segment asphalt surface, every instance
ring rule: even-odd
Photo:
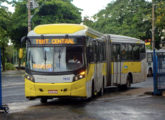
[[[0,120],[164,120],[165,116],[165,97],[161,96],[153,96],[145,93],[151,93],[153,84],[152,82],[152,78],[148,78],[145,82],[139,83],[132,85],[131,89],[125,91],[114,88],[109,88],[105,90],[104,96],[94,98],[90,100],[70,99],[53,99],[49,101],[49,102],[45,104],[41,104],[39,100],[29,101],[24,97],[24,88],[23,71],[13,72],[3,73],[2,79],[3,81],[3,104],[8,104],[10,109],[8,114],[4,113],[0,113]]]

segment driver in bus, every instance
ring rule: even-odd
[[[73,58],[67,61],[70,63],[80,63],[80,60],[75,56],[73,56]]]

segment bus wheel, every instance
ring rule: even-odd
[[[47,103],[47,98],[42,98],[41,97],[40,102],[44,104]]]
[[[99,95],[102,96],[104,95],[104,82],[103,80],[102,88],[100,90]]]
[[[131,84],[131,76],[129,75],[128,74],[126,84],[122,85],[120,85],[117,87],[121,90],[126,90],[130,88]]]
[[[94,91],[94,81],[92,82],[91,91],[91,98],[93,98],[95,96]]]

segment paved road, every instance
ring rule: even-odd
[[[24,81],[23,74],[24,76],[23,72],[24,73],[23,71],[18,71],[16,72],[6,73],[2,75],[2,86],[3,90],[2,88],[3,98],[3,103],[6,104],[18,102],[22,102],[27,100],[25,99],[24,94]],[[15,73],[17,74],[14,74]]]
[[[55,99],[51,100],[46,104],[40,104],[39,100],[29,101],[24,98],[24,86],[23,88],[24,83],[22,75],[15,75],[3,75],[3,83],[4,103],[8,104],[10,108],[9,114],[0,114],[0,118],[3,120],[30,120],[28,119],[35,120],[144,120],[164,120],[165,116],[165,97],[148,95],[149,94],[144,94],[145,92],[152,91],[152,78],[148,78],[147,81],[133,85],[131,89],[126,91],[121,91],[115,88],[110,88],[105,90],[105,95],[101,97],[97,97],[91,100],[84,101],[77,99]]]

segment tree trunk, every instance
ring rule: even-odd
[[[18,69],[22,68],[21,67],[21,60],[18,56],[17,54],[18,60]],[[19,55],[19,49],[17,49],[18,53]]]
[[[5,47],[3,45],[2,50],[2,63],[3,71],[7,70],[6,69],[5,64]]]

